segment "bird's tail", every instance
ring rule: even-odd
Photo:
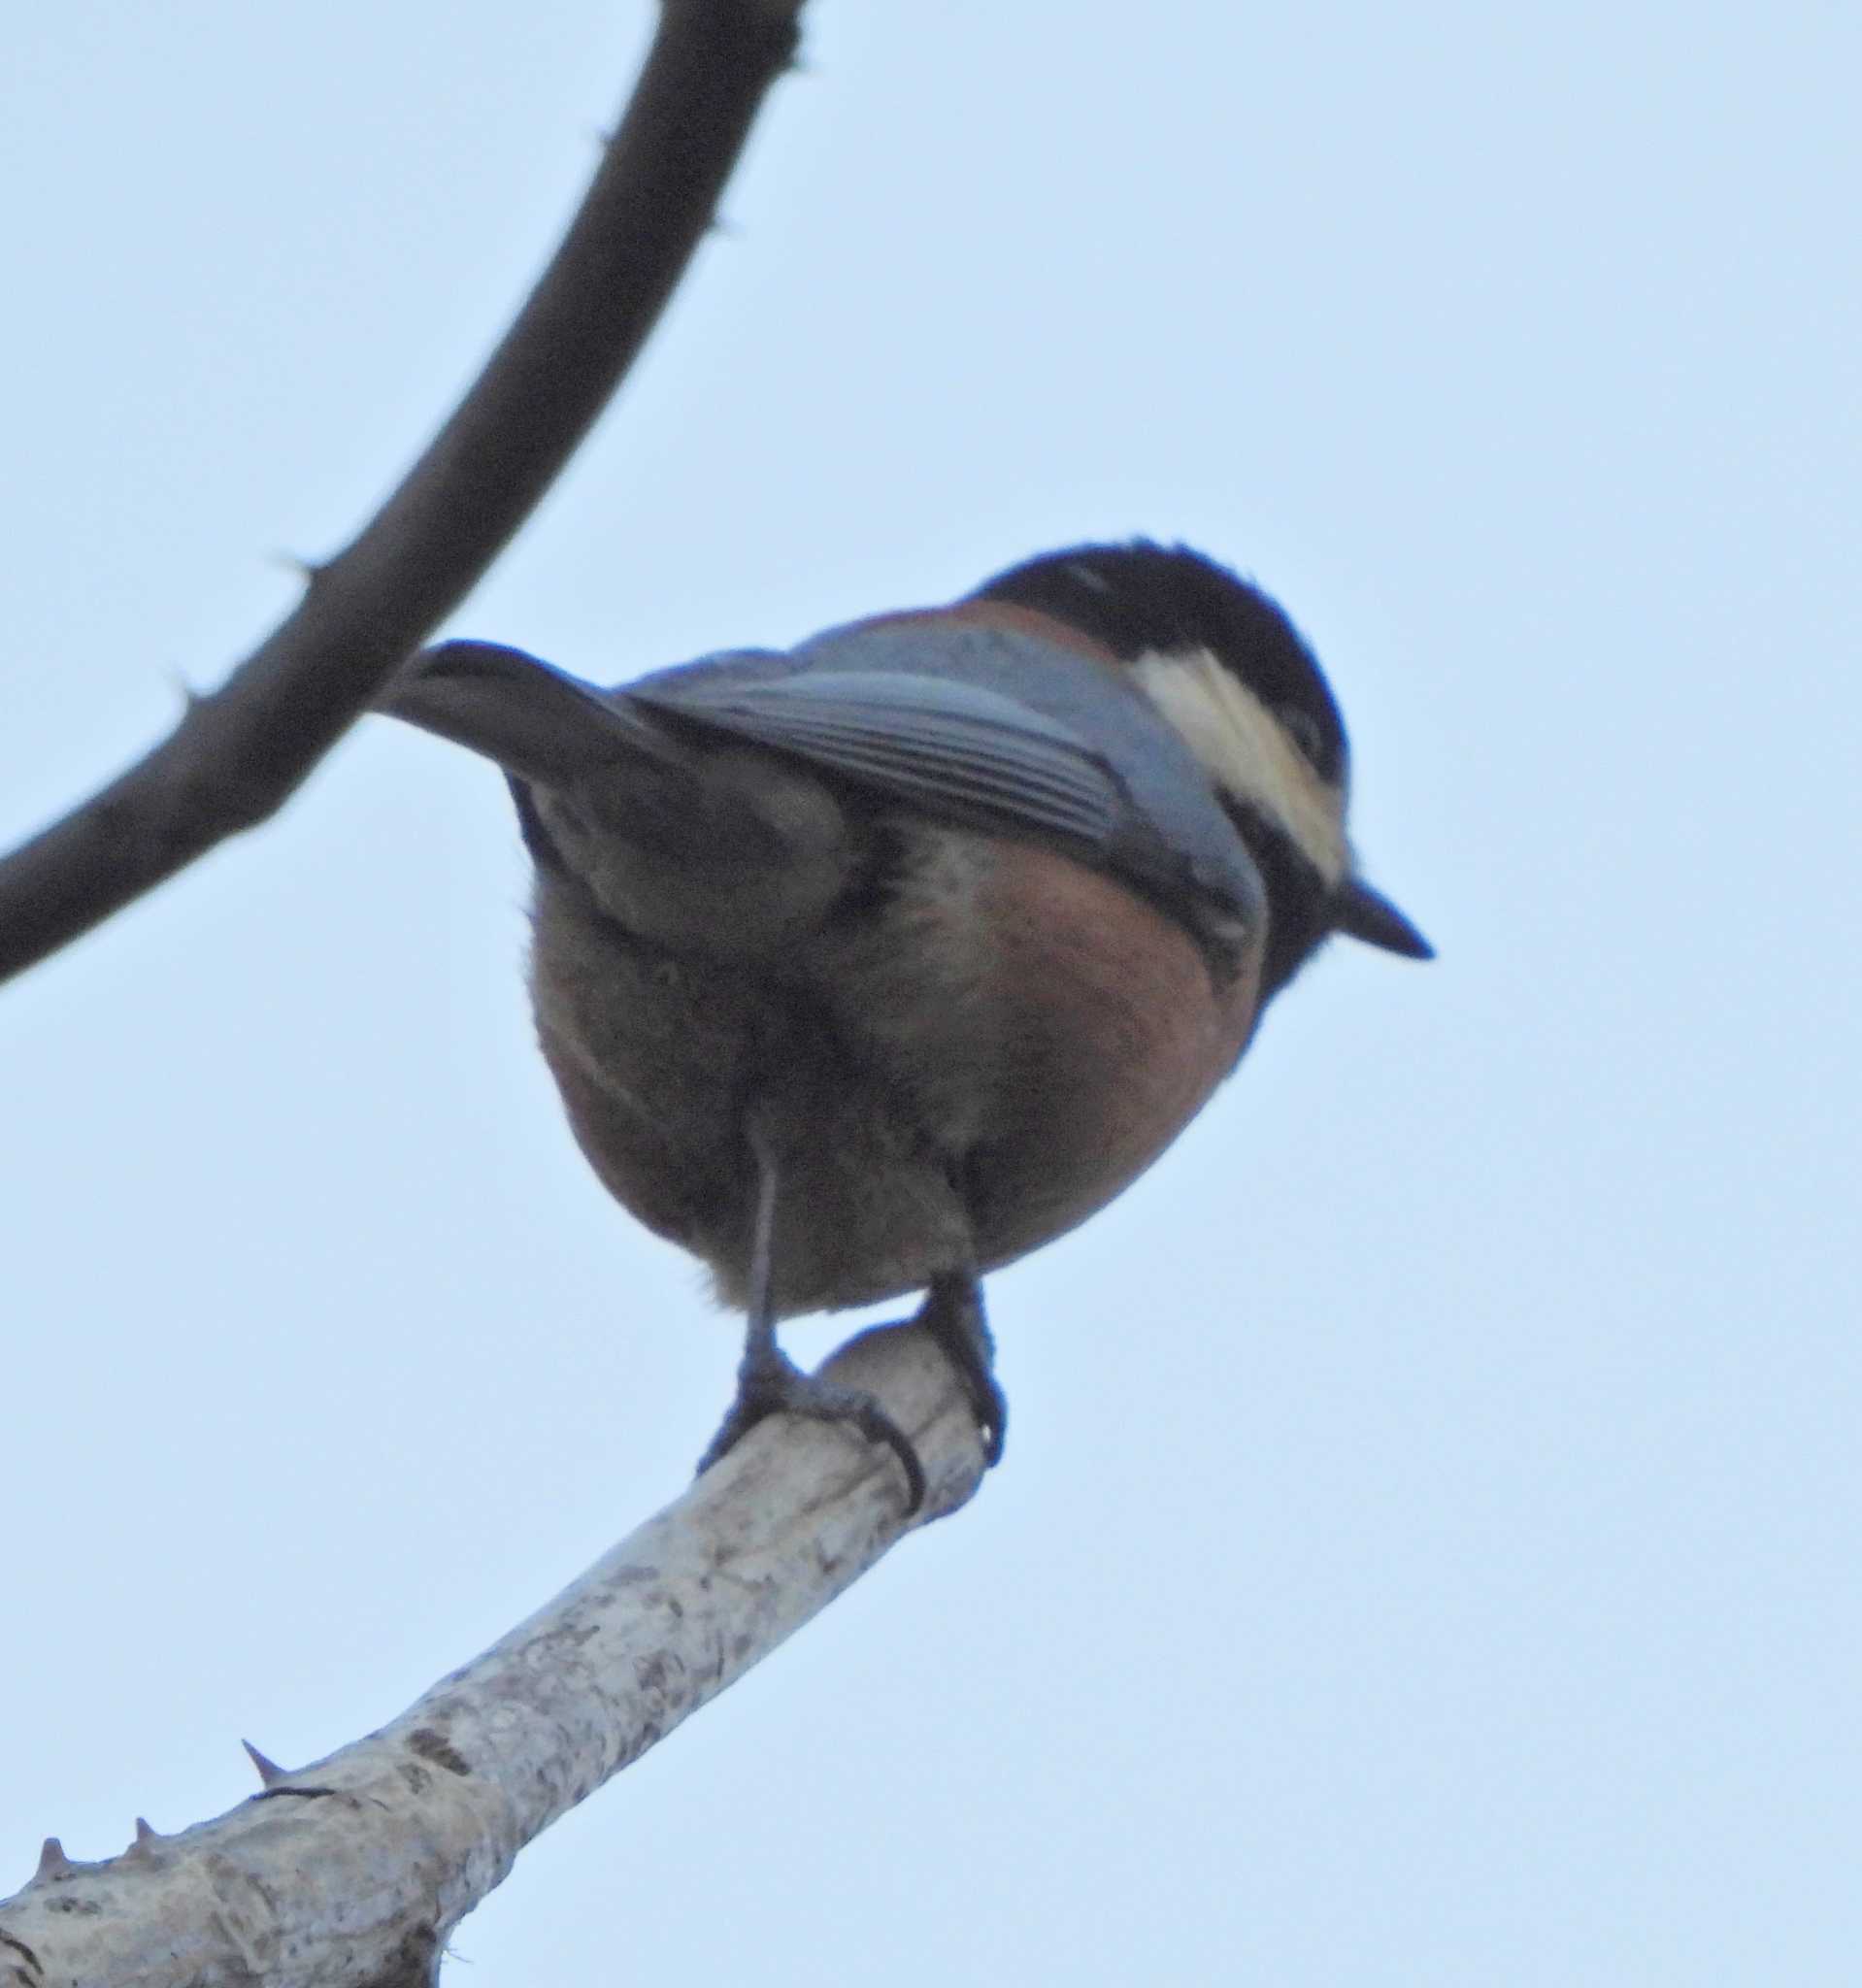
[[[375,708],[481,753],[518,778],[550,784],[639,755],[662,762],[679,758],[678,747],[654,720],[621,692],[605,692],[516,648],[479,641],[451,641],[421,650],[386,687]]]

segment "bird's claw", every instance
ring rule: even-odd
[[[980,1291],[973,1276],[941,1280],[933,1286],[918,1320],[929,1331],[951,1363],[964,1389],[979,1427],[985,1467],[994,1468],[1004,1453],[1008,1413],[1007,1398],[993,1372],[993,1342],[983,1316]]]
[[[696,1469],[701,1475],[725,1455],[754,1427],[772,1414],[787,1413],[817,1421],[849,1425],[868,1441],[891,1449],[905,1474],[908,1495],[904,1517],[913,1517],[924,1504],[926,1475],[914,1445],[872,1394],[838,1384],[803,1371],[779,1351],[772,1357],[747,1359],[740,1371],[738,1395]]]

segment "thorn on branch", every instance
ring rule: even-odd
[[[271,555],[271,562],[298,577],[307,587],[313,587],[327,570],[327,562],[315,561],[282,548]]]
[[[263,1786],[261,1795],[251,1799],[262,1800],[272,1797],[290,1797],[309,1800],[334,1796],[339,1791],[330,1787],[304,1784],[290,1785],[293,1771],[284,1770],[249,1742],[243,1740],[242,1743],[258,1773]]]
[[[77,1870],[77,1866],[64,1852],[60,1839],[55,1837],[48,1837],[44,1841],[39,1861],[33,1878],[34,1882],[54,1880],[67,1876]]]
[[[257,1773],[263,1786],[268,1790],[278,1786],[289,1778],[288,1773],[280,1767],[249,1742],[243,1740],[242,1743]]]

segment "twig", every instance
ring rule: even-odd
[[[193,699],[171,736],[107,787],[0,863],[0,980],[24,969],[95,925],[225,838],[274,814],[373,695],[399,660],[463,599],[523,521],[597,416],[632,362],[712,220],[718,197],[771,83],[793,59],[801,0],[662,0],[659,28],[624,117],[556,254],[473,387],[406,478],[357,538],[334,560],[314,570],[301,603],[216,692]]]
[[[836,1428],[781,1417],[762,1425],[678,1502],[623,1541],[558,1598],[377,1733],[296,1772],[256,1756],[264,1791],[224,1815],[171,1837],[139,1822],[131,1846],[112,1860],[80,1863],[50,1842],[32,1881],[0,1907],[0,1984],[136,1983],[138,1988],[247,1988],[259,1977],[271,1988],[421,1988],[459,1921],[501,1880],[525,1843],[741,1675],[874,1564],[901,1536],[904,1478],[889,1453]],[[926,1517],[954,1511],[976,1491],[982,1463],[974,1418],[951,1368],[921,1328],[885,1328],[863,1335],[829,1363],[834,1379],[875,1391],[916,1446],[927,1473]]]

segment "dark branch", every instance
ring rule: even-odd
[[[523,521],[596,418],[641,348],[707,227],[767,89],[793,58],[801,0],[662,0],[660,26],[623,120],[556,254],[474,386],[378,514],[338,557],[313,574],[303,601],[216,692],[193,700],[173,734],[107,787],[0,863],[0,979],[22,970],[76,938],[232,834],[270,818],[365,706],[401,658],[463,599]]]

